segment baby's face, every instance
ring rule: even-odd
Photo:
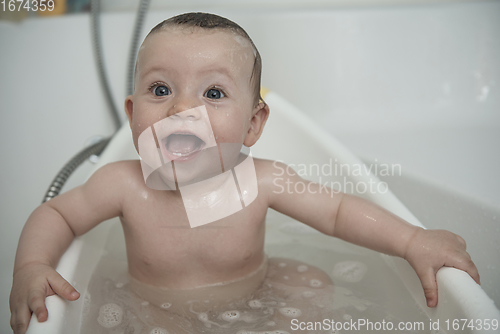
[[[143,44],[138,55],[134,95],[127,98],[125,105],[132,131],[135,147],[139,151],[139,137],[143,132],[156,123],[154,127],[158,144],[164,159],[187,163],[194,155],[189,152],[210,148],[222,143],[244,144],[251,125],[251,120],[255,109],[253,92],[250,80],[253,68],[254,54],[251,44],[240,36],[226,31],[183,28],[173,27],[150,35]],[[197,107],[202,107],[193,111],[183,112]],[[200,112],[206,109],[206,113]]]

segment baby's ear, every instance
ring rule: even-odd
[[[125,111],[127,115],[129,122],[130,127],[132,125],[133,111],[133,95],[128,95],[130,96],[127,96],[124,103]]]
[[[250,125],[247,133],[243,143],[245,146],[250,147],[254,145],[260,137],[261,135],[270,112],[269,106],[265,102],[261,101],[254,109],[252,113],[252,117],[250,121]]]

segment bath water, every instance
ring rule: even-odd
[[[394,333],[431,333],[428,319],[413,300],[401,281],[379,254],[321,234],[311,228],[278,213],[270,210],[267,219],[265,252],[271,258],[286,258],[302,261],[294,270],[299,278],[313,266],[318,267],[331,277],[334,285],[323,285],[322,281],[312,280],[293,297],[265,281],[262,287],[246,298],[231,302],[216,310],[202,311],[204,300],[190,301],[188,314],[181,316],[168,311],[170,305],[167,300],[161,308],[151,305],[129,289],[123,235],[113,232],[108,239],[106,253],[101,259],[92,276],[88,289],[83,295],[84,303],[80,334],[110,333],[115,334],[192,334],[205,333],[230,334],[339,333],[374,333],[374,328],[363,327],[347,330],[330,328],[332,323],[365,323],[370,322],[374,325],[391,322],[395,327]],[[398,331],[396,327],[400,322],[408,324],[408,330]],[[302,321],[302,328],[316,324],[316,329],[298,329]],[[288,265],[284,261],[277,263],[279,267]],[[417,330],[415,324],[424,325]]]

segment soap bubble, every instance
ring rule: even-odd
[[[311,279],[310,282],[310,286],[314,288],[319,288],[323,286],[323,282],[319,281],[321,280],[315,279]]]
[[[306,265],[300,265],[297,267],[297,271],[301,273],[302,273],[308,270],[308,266]]]
[[[362,280],[365,275],[367,271],[367,266],[361,262],[353,261],[344,261],[336,264],[332,272],[333,276],[347,282],[358,282]]]
[[[221,316],[222,319],[226,321],[231,322],[237,321],[240,317],[240,312],[236,310],[230,310],[232,311],[227,311],[222,313]]]
[[[262,304],[259,300],[251,300],[248,302],[248,306],[253,309],[263,308],[262,307],[263,305]]]
[[[164,303],[160,305],[162,309],[166,309],[170,308],[172,304],[167,302]]]
[[[198,319],[203,322],[209,321],[208,320],[208,314],[203,312],[198,314]]]
[[[283,307],[285,308],[280,308],[279,311],[282,314],[288,317],[296,318],[302,314],[302,311],[299,309],[291,307]]]
[[[98,322],[100,325],[106,328],[112,328],[118,325],[122,322],[123,315],[123,311],[121,307],[114,303],[109,303],[102,306],[99,311]]]

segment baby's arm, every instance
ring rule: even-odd
[[[437,271],[443,266],[454,267],[466,271],[479,284],[479,275],[477,269],[470,256],[466,251],[466,244],[463,238],[451,232],[443,230],[426,230],[412,225],[384,209],[366,200],[348,195],[344,195],[338,208],[333,235],[347,241],[379,251],[384,253],[401,257],[407,260],[417,273],[422,285],[428,306],[433,307],[437,305],[438,299],[436,276]]]
[[[428,306],[433,307],[437,305],[437,285],[435,276],[438,270],[444,266],[454,267],[468,272],[475,281],[479,284],[479,276],[475,266],[466,250],[465,241],[459,236],[445,230],[425,230],[413,225],[384,209],[364,199],[341,193],[332,193],[331,189],[327,192],[316,183],[305,181],[284,165],[276,162],[267,164],[267,177],[270,188],[269,203],[270,207],[301,221],[324,233],[367,248],[387,254],[401,257],[407,260],[414,269],[419,277],[423,287]],[[305,184],[307,191],[299,193],[287,189],[303,189],[302,185],[295,188],[297,182]]]
[[[101,222],[121,214],[121,195],[120,168],[116,168],[119,163],[105,165],[94,173],[86,183],[67,192],[37,207],[27,220],[20,237],[14,266],[13,285],[10,298],[11,318],[11,326],[16,334],[25,332],[29,323],[32,311],[36,314],[38,321],[43,322],[49,317],[45,304],[46,296],[57,294],[68,300],[76,300],[79,296],[78,292],[54,270],[60,257],[76,236],[82,235]]]

